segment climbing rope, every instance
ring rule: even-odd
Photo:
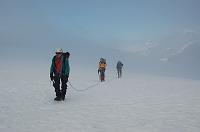
[[[68,82],[72,89],[73,89],[78,92],[81,92],[86,91],[99,85],[101,83],[99,80],[98,82],[87,87],[83,89],[79,89],[73,86],[69,80]],[[110,82],[117,78],[118,77],[114,77],[112,78],[107,81],[108,82]]]
[[[72,88],[76,91],[81,92],[86,91],[94,87],[95,87],[101,83],[99,82],[98,82],[87,87],[83,89],[78,89],[72,85],[70,81],[68,81],[70,86],[72,87],[70,88]]]

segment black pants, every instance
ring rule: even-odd
[[[67,89],[68,76],[64,75],[59,76],[61,75],[55,75],[54,80],[53,86],[54,86],[57,98],[58,97],[65,97]],[[60,81],[61,83],[61,89],[60,86]]]
[[[101,69],[99,70],[100,72],[100,79],[101,81],[105,81],[105,69]]]
[[[122,76],[122,69],[117,69],[118,78],[121,78]]]

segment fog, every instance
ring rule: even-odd
[[[164,2],[162,3],[155,0],[150,2],[140,1],[104,1],[99,2],[89,1],[62,1],[58,2],[54,1],[27,1],[23,0],[15,1],[3,1],[0,2],[0,50],[1,68],[8,69],[19,67],[17,70],[23,70],[23,67],[28,67],[36,69],[39,68],[49,69],[50,64],[56,48],[60,48],[71,53],[70,59],[70,63],[72,70],[85,69],[96,72],[99,59],[102,57],[107,59],[108,66],[108,70],[115,70],[115,65],[119,59],[124,63],[124,70],[127,72],[151,74],[185,78],[200,79],[199,61],[200,39],[199,26],[200,21],[199,10],[199,1],[192,0],[180,0]]]

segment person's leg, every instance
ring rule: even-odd
[[[105,70],[106,69],[102,70],[102,81],[105,81]]]
[[[120,76],[120,72],[118,68],[117,71],[118,79]]]
[[[100,77],[101,83],[104,79],[103,70],[100,70]]]
[[[65,96],[67,91],[67,88],[68,76],[63,75],[61,78],[62,86],[61,85],[62,90],[60,91],[62,91],[61,98],[63,100],[65,100]]]
[[[103,73],[101,69],[100,74],[100,79],[102,83],[103,80]]]
[[[120,79],[122,76],[122,69],[120,69],[119,71]]]
[[[57,74],[54,78],[54,81],[53,85],[55,89],[56,95],[55,101],[56,100],[58,100],[59,99],[61,94],[60,89],[60,78]]]

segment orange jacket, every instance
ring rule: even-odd
[[[99,69],[106,69],[107,64],[105,63],[103,63],[99,62]]]

